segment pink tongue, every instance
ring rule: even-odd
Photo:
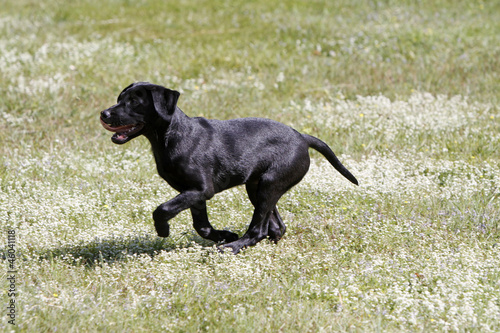
[[[127,138],[128,137],[124,134],[118,134],[118,132],[116,138],[117,136],[117,138],[122,140]]]

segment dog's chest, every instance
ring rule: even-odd
[[[171,187],[180,192],[186,190],[186,185],[184,181],[177,176],[179,175],[175,175],[171,173],[163,172],[164,173],[160,173],[160,175]]]
[[[180,192],[190,189],[193,185],[192,183],[193,181],[192,177],[187,176],[183,170],[185,170],[182,165],[177,165],[169,159],[164,156],[157,156],[155,153],[155,159],[158,173],[171,187]]]

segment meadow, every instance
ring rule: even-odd
[[[5,0],[0,9],[0,252],[2,269],[0,330],[4,332],[450,332],[500,332],[500,3],[495,1],[346,1],[237,1],[84,0],[76,2]],[[182,92],[178,104],[187,115],[223,119],[250,116],[272,118],[325,141],[360,182],[359,188],[349,183],[319,154],[311,151],[312,165],[306,177],[277,203],[288,230],[277,246],[266,240],[236,255],[218,252],[215,244],[196,235],[188,211],[171,220],[171,237],[157,238],[151,215],[156,207],[177,194],[158,176],[147,140],[140,137],[123,146],[114,145],[99,123],[99,112],[114,103],[120,91],[133,81],[150,81]],[[242,187],[217,194],[208,204],[212,225],[244,234],[253,210]],[[7,307],[15,301],[15,326]]]

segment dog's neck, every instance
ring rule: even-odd
[[[159,118],[157,121],[159,122],[152,129],[144,134],[153,145],[159,144],[162,145],[166,144],[166,140],[170,137],[172,138],[182,136],[182,134],[190,131],[191,118],[186,115],[180,108],[176,107],[176,109],[170,117],[169,121]]]
[[[184,138],[188,138],[193,130],[194,126],[192,119],[183,112],[180,108],[176,107],[176,109],[172,115],[169,123],[165,127],[165,122],[144,134],[147,137],[151,144],[158,170],[161,174],[161,170],[165,169],[169,163],[170,159],[169,152],[174,150],[176,145],[180,143]],[[159,151],[164,154],[159,155]]]

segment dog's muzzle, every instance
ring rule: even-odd
[[[107,130],[116,133],[112,137],[112,141],[117,144],[121,144],[125,143],[131,139],[134,135],[138,133],[144,128],[144,124],[140,123],[136,124],[116,126],[116,127],[110,125],[105,122],[101,116],[100,120],[103,127]]]

